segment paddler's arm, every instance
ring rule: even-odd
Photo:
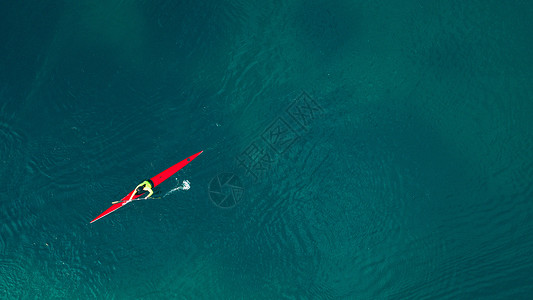
[[[151,188],[145,188],[145,190],[146,190],[150,193],[145,197],[148,198],[153,195],[154,192],[153,191]]]
[[[137,191],[138,188],[144,185],[144,182],[140,184],[136,187],[131,195],[129,200],[127,201],[131,201],[134,196],[136,195]]]

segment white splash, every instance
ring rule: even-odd
[[[165,197],[170,194],[176,192],[174,191],[185,190],[189,190],[190,188],[190,181],[186,180],[184,180],[181,185],[175,188],[174,188],[166,193],[163,197]]]

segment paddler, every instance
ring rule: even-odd
[[[131,195],[128,201],[131,201],[135,195],[140,195],[148,191],[148,195],[144,198],[146,199],[153,195],[153,189],[152,191],[153,186],[153,182],[149,179],[147,179],[137,186],[134,191]],[[116,204],[121,202],[123,201],[115,201],[111,204]]]
[[[135,192],[131,195],[129,200],[133,200],[131,199],[136,195],[140,195],[146,192],[148,192],[148,195],[145,197],[148,198],[153,195],[154,191],[153,193],[152,187],[153,189],[153,184],[151,180],[149,179],[144,181],[135,188]]]

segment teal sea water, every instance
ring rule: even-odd
[[[529,2],[473,1],[175,1],[5,1],[0,4],[0,178],[0,299],[529,299],[533,293],[533,54],[533,7]],[[162,198],[134,202],[95,223],[89,222],[145,179],[202,150],[203,154],[159,187]],[[185,180],[190,180],[191,190],[173,190]]]

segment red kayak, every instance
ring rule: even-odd
[[[153,188],[157,186],[173,175],[185,166],[204,151],[201,151],[191,156],[176,164],[150,179],[153,183]],[[100,219],[118,209],[133,200],[140,197],[142,195],[134,195],[130,201],[131,195],[136,191],[134,190],[120,200],[121,201],[113,205],[102,213],[97,217],[89,223],[92,223],[99,219]]]

